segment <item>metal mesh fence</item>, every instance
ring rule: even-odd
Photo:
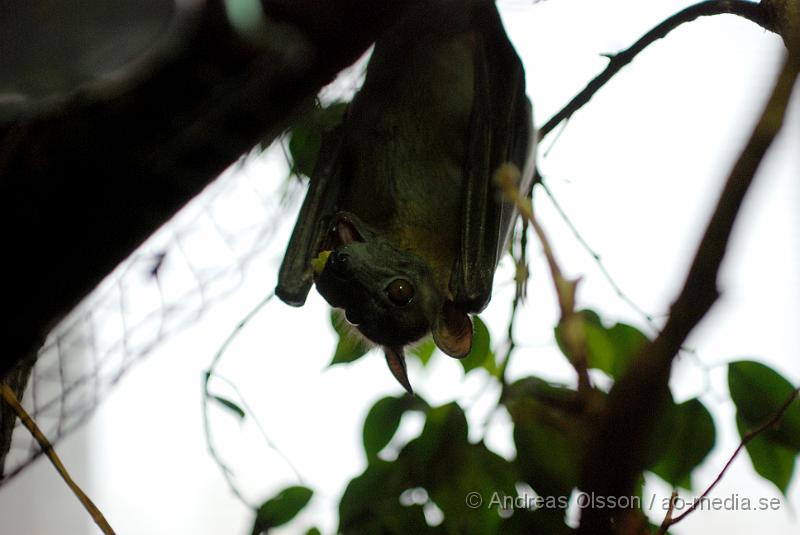
[[[39,353],[21,403],[53,444],[83,423],[130,367],[169,337],[200,319],[213,303],[231,295],[243,282],[248,264],[279,255],[286,243],[275,244],[273,238],[281,223],[292,223],[303,189],[298,180],[289,179],[287,143],[283,140],[262,153],[243,157],[120,265],[66,318],[51,332]],[[22,471],[42,453],[40,447],[17,420],[15,426],[0,485]],[[371,50],[345,71],[319,95],[323,103],[350,100],[363,82],[365,66]]]
[[[198,320],[214,302],[232,293],[244,280],[246,265],[261,255],[274,254],[276,249],[268,250],[279,222],[289,213],[288,206],[295,203],[301,190],[297,181],[286,180],[287,173],[280,145],[265,153],[245,158],[222,176],[119,266],[66,318],[51,333],[39,353],[21,403],[53,444],[83,423],[129,368],[166,339]],[[20,472],[42,453],[41,448],[17,420],[1,484]]]

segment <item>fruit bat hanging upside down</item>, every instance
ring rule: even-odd
[[[492,178],[502,163],[510,162],[523,170],[518,189],[525,195],[531,185],[535,147],[530,104],[526,96],[523,66],[505,32],[492,0],[430,0],[410,9],[406,16],[376,42],[362,88],[349,105],[342,123],[324,136],[321,151],[279,273],[277,295],[290,305],[302,306],[313,282],[331,306],[343,309],[346,317],[367,339],[383,347],[391,372],[410,393],[403,347],[431,332],[436,345],[451,357],[462,358],[471,351],[473,326],[468,314],[480,312],[490,300],[494,273],[516,215],[513,204],[502,196]]]

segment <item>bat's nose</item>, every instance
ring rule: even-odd
[[[350,259],[350,255],[348,253],[340,251],[334,251],[329,257],[328,264],[331,269],[338,274],[342,275],[346,275],[348,268]]]

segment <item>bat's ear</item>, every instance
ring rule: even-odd
[[[445,353],[456,358],[462,358],[468,355],[472,347],[473,333],[473,326],[468,314],[459,309],[452,301],[446,300],[432,327],[432,335],[437,346]]]
[[[390,370],[393,375],[409,394],[413,395],[414,393],[408,378],[405,359],[404,352],[402,347],[384,347],[385,357]]]

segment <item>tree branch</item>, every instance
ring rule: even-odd
[[[72,478],[51,444],[39,427],[21,405],[12,389],[4,383],[0,383],[0,398],[17,416],[34,438],[53,465],[58,473],[89,514],[100,529],[106,535],[114,535],[114,531],[102,513]]]
[[[796,57],[786,59],[771,96],[748,142],[730,174],[700,243],[681,292],[671,308],[670,316],[662,332],[644,349],[627,374],[615,385],[610,394],[607,408],[592,438],[584,466],[582,490],[604,496],[629,496],[637,477],[646,466],[646,449],[669,395],[668,384],[672,360],[691,331],[700,321],[718,297],[717,274],[725,253],[731,231],[742,202],[765,154],[781,127],[791,92],[797,78],[798,62]],[[612,518],[621,511],[607,509],[583,509],[579,533],[597,535],[612,533]]]
[[[532,198],[520,195],[516,187],[519,182],[519,170],[512,164],[503,164],[495,174],[495,181],[499,186],[505,197],[513,201],[522,218],[530,223],[540,243],[548,265],[561,314],[559,326],[562,330],[564,342],[567,348],[567,357],[577,374],[578,392],[582,395],[587,395],[592,386],[588,371],[585,337],[580,316],[575,312],[575,295],[579,279],[567,279],[561,270],[546,234],[533,213]]]
[[[545,137],[557,126],[563,121],[568,119],[591,99],[598,90],[602,87],[618,72],[635,58],[634,57],[655,41],[664,37],[676,28],[685,23],[690,22],[700,17],[724,14],[733,14],[747,19],[771,31],[775,31],[771,23],[771,19],[765,11],[761,4],[743,0],[709,0],[690,6],[666,19],[645,34],[629,48],[610,57],[610,61],[605,69],[587,84],[585,88],[538,130],[541,140]]]
[[[795,388],[782,405],[773,415],[762,424],[756,428],[749,431],[742,437],[740,443],[716,477],[700,496],[692,502],[689,508],[678,516],[673,518],[669,514],[664,520],[661,526],[663,533],[671,526],[679,522],[694,511],[697,507],[703,503],[705,499],[720,481],[740,452],[752,440],[757,436],[778,423],[783,417],[785,413],[800,393],[800,388]]]

